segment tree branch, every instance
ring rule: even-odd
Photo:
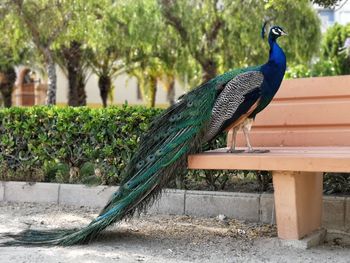
[[[24,11],[23,6],[23,0],[13,0],[12,2],[15,6],[16,12],[17,10],[18,15],[22,20],[27,26],[28,27],[33,39],[33,41],[39,50],[41,50],[43,54],[44,53],[45,45],[42,44],[40,40],[40,34],[36,27],[33,24],[31,19],[29,19],[28,14]]]
[[[178,32],[185,42],[189,42],[189,34],[183,25],[181,20],[179,17],[175,16],[171,9],[173,4],[172,0],[159,0],[161,7],[161,11],[163,14],[164,18],[165,18],[167,23],[173,26]]]
[[[222,19],[218,17],[212,26],[211,30],[207,36],[208,42],[211,44],[216,40],[220,30],[224,25],[225,24],[223,20]]]
[[[72,12],[69,12],[64,18],[62,24],[58,27],[56,27],[56,28],[48,38],[47,43],[48,46],[50,46],[55,39],[56,39],[63,30],[65,30],[68,24],[68,23],[72,16]]]

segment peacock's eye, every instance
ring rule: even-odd
[[[169,120],[171,121],[169,122],[174,122],[177,118],[176,119],[176,114],[174,115],[172,115]]]
[[[155,154],[156,155],[158,156],[163,155],[164,151],[160,149],[161,150],[157,150]]]
[[[189,101],[187,104],[188,107],[192,107],[193,105],[193,101]]]
[[[156,157],[152,154],[153,155],[149,155],[147,158],[147,160],[148,162],[152,162],[155,158]]]
[[[144,160],[143,162],[142,160],[138,162],[136,166],[138,169],[142,167],[144,164]]]

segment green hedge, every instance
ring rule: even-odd
[[[17,180],[55,182],[73,182],[101,184],[117,184],[121,179],[122,173],[130,158],[136,149],[138,142],[152,120],[162,110],[139,107],[110,107],[106,109],[93,109],[85,107],[74,108],[70,107],[61,108],[41,106],[29,108],[12,108],[0,110],[0,164],[0,180]],[[222,171],[191,171],[186,174],[179,174],[178,179],[168,184],[171,187],[198,189],[224,189],[230,178],[228,172]],[[209,145],[205,145],[204,149],[225,147],[225,136],[223,135]]]
[[[85,107],[74,108],[70,107],[61,108],[40,106],[28,108],[12,108],[0,110],[0,175],[2,179],[46,181],[71,182],[93,179],[105,183],[118,183],[120,176],[130,157],[135,150],[140,137],[147,129],[150,122],[162,110],[139,107],[111,107],[104,109],[93,109]]]
[[[122,173],[130,158],[136,149],[138,142],[152,120],[162,110],[139,107],[110,107],[106,109],[93,109],[85,107],[76,108],[68,107],[63,108],[42,106],[29,108],[12,108],[0,110],[0,180],[14,180],[103,184],[117,184],[121,179]],[[238,172],[226,171],[191,171],[180,175],[173,181],[169,183],[169,187],[197,189],[231,190],[233,185],[230,178]],[[210,144],[204,146],[202,150],[225,147],[225,134]]]
[[[152,109],[141,107],[111,107],[104,109],[93,109],[85,107],[74,108],[70,107],[61,108],[41,106],[42,107],[0,109],[0,180],[14,180],[96,184],[118,184],[121,179],[122,173],[130,158],[136,149],[141,136],[145,133],[152,119],[162,111],[161,109]],[[206,190],[253,191],[272,191],[272,182],[270,173],[264,172],[257,172],[197,170],[181,174],[173,181],[169,183],[169,187]],[[324,186],[325,192],[330,194],[337,193],[350,194],[350,174],[325,175]],[[209,144],[204,146],[203,150],[225,147],[225,134]]]

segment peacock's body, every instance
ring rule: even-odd
[[[118,191],[112,196],[97,218],[92,221],[89,225],[79,230],[61,230],[45,231],[27,230],[18,234],[6,236],[14,239],[3,244],[7,245],[71,245],[89,242],[97,236],[100,232],[113,223],[132,215],[137,210],[142,210],[152,201],[168,181],[181,170],[186,169],[187,156],[197,151],[202,144],[214,138],[223,131],[231,128],[236,131],[240,126],[246,131],[247,123],[269,104],[278,89],[283,78],[286,67],[286,59],[282,50],[276,42],[277,38],[286,33],[279,27],[275,26],[270,29],[269,35],[270,53],[268,61],[265,65],[235,70],[226,73],[208,81],[180,98],[178,102],[163,113],[152,123],[149,131],[141,140],[138,151],[131,160],[125,172],[125,176]],[[252,150],[248,140],[248,147]]]

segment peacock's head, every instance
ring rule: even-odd
[[[275,40],[280,37],[288,34],[279,26],[273,26],[270,28],[269,37],[269,38]]]
[[[282,36],[287,35],[287,33],[279,26],[273,26],[270,28],[269,35],[270,36],[268,36],[270,40],[274,40],[274,41],[278,38]],[[268,22],[266,21],[265,21],[262,26],[261,32],[261,36],[264,40],[265,36],[265,29]]]

